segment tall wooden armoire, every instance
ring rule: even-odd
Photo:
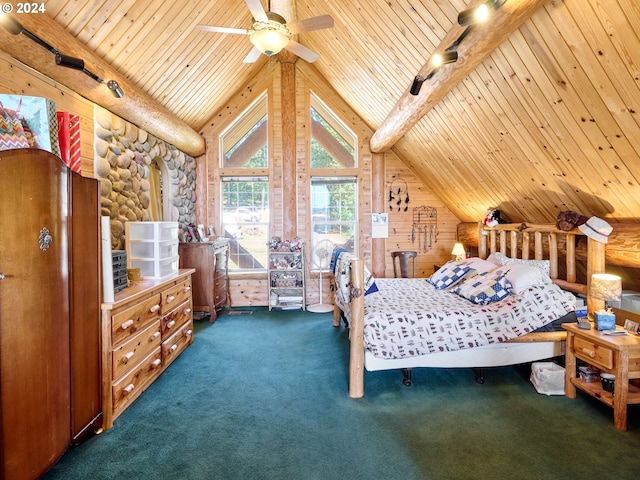
[[[97,428],[101,420],[100,379],[100,194],[98,182],[71,172],[58,157],[40,149],[0,151],[0,457],[0,478],[5,480],[38,478],[63,454],[71,442],[92,428]]]

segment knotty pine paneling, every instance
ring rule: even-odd
[[[94,104],[70,90],[17,61],[0,50],[0,71],[4,73],[0,77],[0,92],[5,93],[49,98],[56,102],[57,111],[66,111],[80,116],[81,130],[82,175],[88,177],[94,177],[93,161],[94,157],[93,147],[94,131],[93,112]],[[9,109],[12,106],[6,105]]]
[[[391,252],[396,251],[410,250],[418,252],[416,264],[416,276],[421,277],[427,277],[432,274],[434,265],[441,265],[452,258],[451,251],[456,240],[456,228],[459,221],[433,193],[428,184],[423,183],[421,179],[395,154],[390,152],[385,155],[386,173],[385,205],[388,215],[389,237],[386,241],[385,256],[385,277],[393,277],[394,273]],[[437,208],[437,236],[429,247],[429,240],[426,246],[417,231],[413,231],[413,208],[421,206],[429,206]],[[393,184],[395,189],[399,184],[403,190],[405,181],[410,199],[408,204],[404,204],[405,194],[402,195],[401,211],[394,201],[388,202],[389,190]],[[404,211],[404,206],[408,206],[408,211]],[[394,195],[397,199],[397,190]]]

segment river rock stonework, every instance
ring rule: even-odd
[[[101,215],[110,217],[112,244],[112,249],[124,249],[124,224],[128,221],[150,221],[148,209],[150,204],[150,184],[148,180],[153,163],[157,163],[162,173],[164,203],[170,205],[170,212],[164,211],[165,221],[176,221],[181,224],[196,224],[195,203],[196,160],[178,149],[104,109],[95,106],[94,115],[95,130],[94,151],[94,175],[101,180]]]

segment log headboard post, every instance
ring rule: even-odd
[[[588,236],[587,247],[587,310],[589,318],[593,320],[593,312],[604,308],[605,304],[604,300],[597,300],[591,297],[590,293],[591,275],[598,273],[603,273],[605,270],[605,256],[606,244],[593,239]]]

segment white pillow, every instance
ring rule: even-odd
[[[489,256],[487,260],[493,263],[498,266],[502,266],[511,264],[516,263],[531,266],[540,269],[546,276],[550,276],[550,264],[549,260],[527,260],[516,258],[512,258],[507,256],[500,252],[494,252]]]
[[[506,277],[512,285],[512,291],[515,293],[519,293],[533,286],[541,286],[551,284],[552,282],[549,276],[544,274],[540,269],[525,264],[513,263],[500,268],[495,271],[506,271]]]
[[[511,259],[510,258],[500,252],[493,252],[487,259],[487,261],[491,262],[497,266],[501,266],[506,264],[506,262]]]

